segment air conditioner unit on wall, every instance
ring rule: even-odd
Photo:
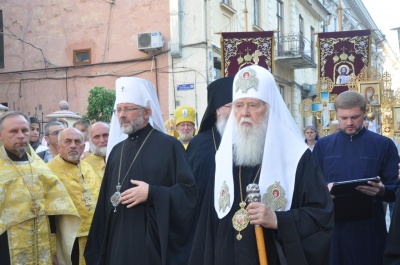
[[[144,51],[159,49],[163,47],[164,42],[162,36],[160,32],[152,32],[148,33],[139,33],[138,36],[138,49]]]

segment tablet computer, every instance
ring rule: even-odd
[[[334,182],[332,187],[331,190],[331,194],[334,195],[344,194],[358,192],[355,188],[358,186],[369,186],[368,181],[378,182],[380,178],[376,177],[375,177],[370,178],[358,179],[353,180],[338,182]]]
[[[334,182],[330,193],[335,196],[334,201],[334,210],[335,222],[351,221],[355,220],[366,219],[371,218],[372,214],[372,201],[373,197],[365,194],[355,189],[358,186],[365,185],[369,185],[367,181],[371,181],[378,182],[379,180],[377,176],[372,178],[368,178],[339,182]]]

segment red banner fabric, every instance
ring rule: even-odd
[[[240,32],[222,33],[221,41],[222,55],[222,72],[225,77],[234,75],[242,68],[249,65],[256,64],[267,69],[273,74],[274,51],[273,53],[274,41],[274,31],[263,31],[261,32]]]
[[[335,32],[319,33],[318,36],[319,62],[319,78],[328,77],[332,80],[335,85],[332,91],[333,94],[339,94],[344,91],[348,90],[347,83],[350,82],[350,75],[353,74],[356,76],[360,73],[361,69],[365,66],[370,67],[370,54],[371,34],[371,30],[360,30],[358,31],[349,31]]]

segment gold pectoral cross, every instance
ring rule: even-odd
[[[91,202],[91,198],[89,194],[85,191],[84,191],[82,196],[82,200],[85,202],[85,206],[88,206],[88,210],[90,211]]]

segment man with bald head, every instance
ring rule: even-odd
[[[111,150],[108,156],[106,169],[85,251],[85,257],[87,265],[96,264],[138,264],[142,265],[165,264],[187,264],[195,228],[197,213],[197,193],[192,172],[182,144],[176,139],[166,134],[159,104],[153,83],[143,79],[132,77],[123,77],[116,80],[116,98],[111,125],[107,151]]]
[[[84,264],[83,254],[87,237],[97,201],[99,188],[101,184],[101,180],[91,166],[84,161],[79,160],[84,150],[84,138],[82,132],[75,128],[68,128],[61,131],[58,136],[57,150],[59,154],[47,164],[64,184],[78,211],[81,218],[81,223],[75,241],[71,258],[72,264],[77,265]]]
[[[259,66],[253,65],[241,69],[235,76],[232,89],[232,111],[228,119],[215,159],[215,169],[206,190],[190,259],[189,265],[245,264],[249,265],[270,264],[278,265],[283,264],[293,265],[304,264],[314,265],[329,264],[330,252],[330,238],[333,228],[333,210],[332,201],[322,176],[302,136],[276,86],[274,78],[268,70]],[[257,227],[257,239],[255,233],[255,227]]]
[[[107,150],[107,146],[109,134],[109,130],[110,128],[108,124],[103,122],[95,122],[88,127],[88,132],[90,147],[90,154],[85,157],[84,160],[85,162],[89,163],[99,176],[102,179],[104,174],[106,164],[105,159]]]
[[[71,264],[70,257],[72,249],[72,242],[76,235],[79,225],[79,215],[65,187],[57,177],[39,157],[29,144],[29,121],[21,112],[9,111],[0,116],[0,139],[2,143],[0,147],[0,252],[0,264],[58,264]]]

